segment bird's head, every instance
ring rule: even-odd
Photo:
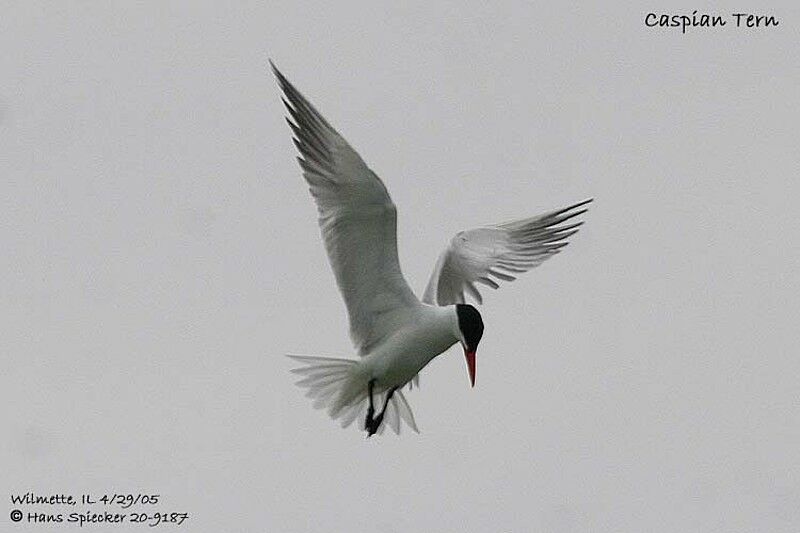
[[[456,304],[456,311],[458,322],[458,327],[460,335],[459,339],[462,345],[467,363],[471,384],[474,388],[475,383],[476,367],[476,353],[478,345],[483,335],[484,325],[480,314],[474,306],[467,304]]]

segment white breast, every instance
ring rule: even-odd
[[[404,386],[410,380],[435,357],[448,349],[458,340],[453,331],[457,320],[454,306],[440,307],[422,305],[409,314],[401,327],[389,338],[365,358],[363,362],[371,378],[374,378],[379,389]]]

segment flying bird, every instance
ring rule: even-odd
[[[347,309],[351,336],[358,359],[289,355],[301,365],[291,371],[303,377],[296,383],[305,389],[317,408],[324,409],[345,428],[360,419],[368,437],[383,431],[387,424],[399,435],[403,423],[418,433],[414,415],[402,389],[419,385],[419,372],[435,357],[459,342],[463,348],[471,386],[475,386],[476,352],[485,327],[480,313],[466,298],[482,305],[478,284],[494,289],[559,253],[583,222],[576,219],[585,212],[592,198],[541,215],[458,232],[439,256],[421,300],[416,297],[402,274],[398,259],[396,234],[397,210],[384,183],[365,163],[357,152],[270,61],[288,111],[287,121],[300,154],[297,158],[318,210],[318,220],[327,254]]]

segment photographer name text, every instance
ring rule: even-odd
[[[76,524],[80,527],[96,525],[107,526],[128,523],[140,524],[152,527],[169,524],[179,526],[190,517],[188,513],[163,508],[160,494],[152,493],[123,493],[81,494],[77,495],[65,493],[48,494],[44,495],[32,492],[11,494],[10,500],[12,507],[9,516],[12,523],[43,524]],[[71,512],[62,512],[60,508],[72,508]]]

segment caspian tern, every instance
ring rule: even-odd
[[[464,301],[467,294],[478,304],[483,304],[476,282],[497,289],[500,281],[513,281],[517,275],[535,267],[559,252],[583,222],[573,220],[586,212],[590,199],[541,215],[456,233],[439,257],[422,299],[417,298],[403,277],[398,260],[396,236],[397,209],[381,179],[367,167],[362,158],[270,61],[289,114],[287,121],[293,133],[300,166],[317,205],[322,236],[334,274],[348,312],[351,338],[360,360],[292,355],[288,356],[304,365],[291,371],[304,376],[297,384],[306,388],[316,408],[327,408],[328,414],[345,428],[361,417],[368,437],[385,429],[384,416],[396,434],[400,432],[401,421],[418,433],[413,413],[401,389],[418,385],[418,373],[434,358],[459,342],[463,348],[472,387],[475,383],[476,352],[485,327],[478,309]],[[376,416],[376,405],[382,406]]]

